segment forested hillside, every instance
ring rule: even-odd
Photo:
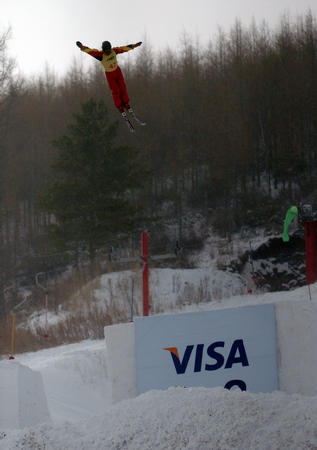
[[[26,284],[35,273],[54,267],[56,255],[47,238],[46,227],[55,218],[38,210],[38,196],[55,177],[52,165],[57,150],[52,142],[67,133],[67,128],[84,103],[92,99],[106,101],[110,123],[119,120],[117,145],[128,145],[137,150],[141,159],[151,171],[150,180],[145,180],[140,200],[145,206],[148,217],[173,218],[178,224],[189,209],[200,213],[214,224],[216,230],[225,233],[236,231],[242,227],[263,226],[269,221],[280,220],[289,204],[315,200],[317,188],[317,19],[308,13],[294,21],[285,16],[274,31],[264,24],[246,27],[237,21],[228,34],[221,31],[207,46],[185,34],[180,40],[156,54],[146,41],[136,55],[122,56],[119,62],[124,72],[133,108],[147,123],[146,127],[137,129],[136,135],[131,135],[115,109],[100,65],[92,59],[87,70],[83,69],[80,58],[71,64],[64,78],[56,78],[51,67],[36,79],[26,79],[14,69],[14,63],[7,51],[10,30],[0,33],[0,222],[1,232],[0,255],[0,305],[3,305],[3,290],[23,279]]]

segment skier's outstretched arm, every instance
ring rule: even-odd
[[[125,46],[113,47],[113,49],[117,54],[120,53],[126,52],[135,48],[141,45],[142,43],[143,42],[139,42],[135,44],[129,44]]]
[[[88,47],[84,45],[79,41],[77,41],[76,44],[80,49],[82,51],[89,54],[90,55],[94,57],[99,60],[103,59],[102,58],[103,52],[99,50],[95,49],[91,49]]]

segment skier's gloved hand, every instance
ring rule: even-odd
[[[82,44],[80,41],[77,41],[76,44],[79,48],[82,48],[83,45]]]

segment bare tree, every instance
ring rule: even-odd
[[[9,112],[11,103],[10,98],[10,93],[12,85],[12,74],[15,65],[13,59],[8,56],[7,51],[7,43],[11,35],[11,29],[9,28],[0,34],[0,165],[1,169],[0,174],[0,247],[0,317],[2,317],[5,312],[3,288],[4,290],[4,251],[2,231],[3,223],[3,200],[2,196],[3,190],[3,160],[5,157],[5,150],[3,143],[9,117]]]

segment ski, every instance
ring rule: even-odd
[[[145,124],[147,123],[142,120],[137,116],[136,115],[132,109],[129,109],[128,111],[130,115],[139,125],[143,126],[147,125]]]
[[[122,113],[122,117],[125,121],[130,131],[130,132],[134,133],[135,132],[135,128],[134,127],[128,118],[126,114],[127,113]]]

